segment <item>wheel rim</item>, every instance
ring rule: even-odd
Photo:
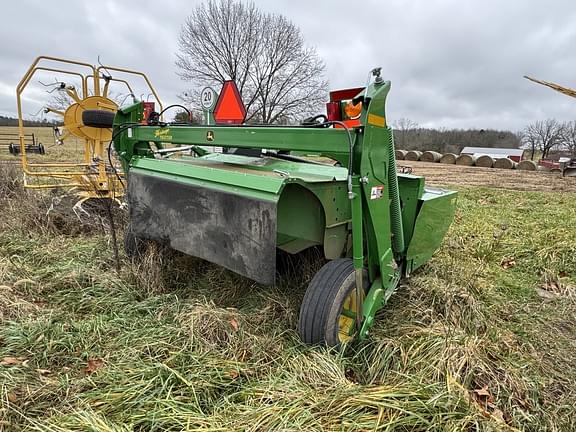
[[[356,316],[358,311],[358,307],[355,288],[353,289],[349,295],[345,299],[343,303],[342,310],[339,316],[338,325],[338,336],[340,343],[348,342],[353,339],[356,332]],[[363,294],[361,298],[363,301]]]

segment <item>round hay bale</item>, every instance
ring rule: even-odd
[[[425,151],[420,158],[421,161],[426,162],[437,162],[441,159],[442,155],[443,154],[433,151]]]
[[[487,155],[481,155],[476,161],[476,166],[480,167],[491,168],[492,168],[494,163],[494,159],[491,157]]]
[[[505,169],[514,169],[516,165],[516,163],[510,159],[508,158],[500,158],[495,160],[493,166],[494,168]]]
[[[421,151],[413,150],[412,151],[408,151],[405,156],[405,160],[416,161],[418,161],[422,155],[422,153]]]
[[[535,171],[538,169],[538,165],[534,161],[530,160],[524,160],[517,164],[517,169],[522,170],[531,171]]]
[[[452,153],[446,153],[440,158],[439,162],[443,164],[455,164],[456,158],[457,160],[457,155]]]
[[[396,160],[404,160],[407,152],[406,150],[402,150],[399,149],[395,150],[395,156]]]
[[[476,163],[477,157],[477,156],[466,154],[460,154],[456,159],[455,164],[457,165],[468,166],[472,166]]]

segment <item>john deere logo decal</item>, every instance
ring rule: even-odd
[[[214,132],[210,130],[206,132],[206,140],[210,142],[214,141]]]

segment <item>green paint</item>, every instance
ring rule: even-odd
[[[391,84],[385,81],[368,86],[366,95],[370,102],[364,105],[361,120],[363,126],[350,130],[354,140],[352,172],[352,196],[348,194],[347,167],[349,156],[349,144],[346,131],[340,128],[322,128],[258,126],[187,126],[169,125],[161,126],[135,125],[122,131],[119,127],[141,121],[142,107],[138,104],[121,109],[115,118],[115,147],[120,155],[129,180],[132,171],[222,191],[248,198],[272,201],[277,204],[277,247],[293,254],[314,245],[323,245],[325,256],[330,259],[345,256],[353,258],[355,269],[368,269],[370,288],[363,305],[363,321],[359,336],[366,336],[376,313],[394,292],[401,276],[409,273],[427,261],[439,246],[453,219],[456,193],[447,191],[426,191],[423,177],[396,174],[392,130],[385,125],[385,103]],[[341,163],[339,167],[281,160],[271,157],[257,158],[230,154],[202,153],[201,157],[173,156],[156,159],[149,143],[160,149],[167,145],[219,146],[225,148],[253,148],[288,151],[299,154],[330,157]]]
[[[348,198],[351,200],[352,216],[352,238],[353,248],[352,246],[354,267],[356,269],[361,269],[364,267],[363,226],[362,198],[360,180],[356,174],[352,179],[352,196]]]
[[[421,204],[420,210],[414,226],[414,231],[412,239],[406,255],[406,259],[409,264],[407,271],[411,272],[422,265],[430,259],[432,255],[439,247],[445,235],[453,220],[456,207],[456,192],[435,189],[431,189],[423,194],[420,200]]]

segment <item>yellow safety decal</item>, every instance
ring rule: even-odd
[[[172,136],[169,128],[165,128],[161,129],[158,129],[154,131],[154,133],[155,137],[160,139],[167,140],[172,140]]]
[[[368,124],[369,124],[381,127],[385,127],[386,125],[386,121],[385,117],[374,114],[368,114],[367,120]]]

